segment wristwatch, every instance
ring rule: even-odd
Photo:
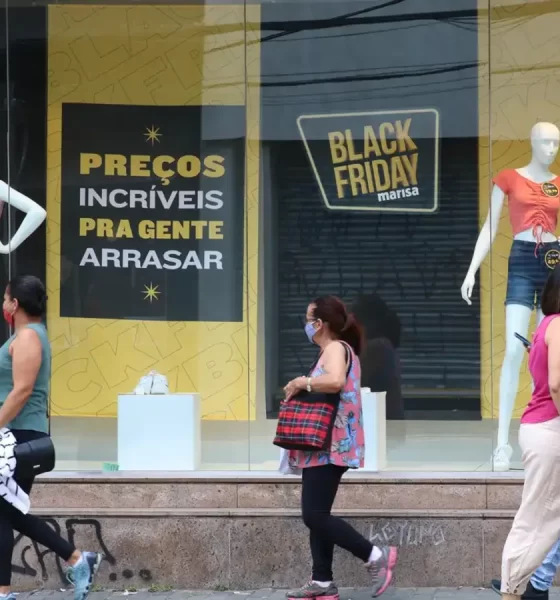
[[[306,388],[308,393],[312,392],[311,381],[311,377],[307,377],[307,384]]]

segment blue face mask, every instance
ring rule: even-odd
[[[314,322],[307,322],[304,329],[306,334],[309,341],[309,342],[314,343],[313,338],[316,333],[316,331],[314,327]]]

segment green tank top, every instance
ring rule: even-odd
[[[49,386],[51,370],[51,350],[45,326],[41,324],[29,324],[28,327],[36,331],[40,339],[42,348],[42,360],[40,369],[31,394],[20,413],[6,426],[11,429],[18,429],[31,430],[48,433],[48,408]],[[6,398],[13,388],[12,358],[9,352],[10,345],[15,338],[15,333],[0,348],[0,407],[4,402]]]

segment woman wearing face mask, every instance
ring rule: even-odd
[[[297,377],[285,386],[285,403],[302,390],[329,393],[341,393],[333,430],[330,450],[317,452],[289,451],[289,462],[293,468],[302,469],[302,518],[310,533],[310,543],[313,566],[311,580],[300,589],[288,592],[289,599],[316,598],[323,600],[338,600],[338,589],[333,580],[332,566],[334,546],[340,546],[362,560],[372,577],[374,598],[381,595],[390,584],[397,557],[397,549],[393,547],[376,547],[341,518],[333,516],[331,512],[341,478],[348,469],[363,467],[364,451],[364,437],[360,388],[361,371],[359,357],[363,347],[363,335],[362,328],[340,299],[333,296],[322,296],[313,301],[307,308],[305,331],[309,340],[320,348],[320,357],[310,376]]]
[[[14,277],[8,285],[4,294],[3,311],[4,317],[14,332],[0,349],[0,429],[9,428],[19,444],[48,435],[48,400],[51,363],[51,351],[46,329],[42,321],[46,306],[46,292],[43,283],[36,277],[27,275]],[[15,530],[51,550],[68,563],[68,579],[75,585],[74,600],[85,600],[102,558],[101,554],[80,551],[60,536],[43,520],[29,513],[25,514],[0,496],[0,600],[15,600],[16,596],[11,591],[11,569]],[[33,482],[33,477],[20,477],[16,463],[14,479],[25,493],[29,495]]]

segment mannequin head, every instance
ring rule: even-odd
[[[554,161],[558,152],[560,139],[560,132],[557,126],[551,123],[545,122],[539,122],[534,125],[531,131],[531,143],[533,155],[533,160],[542,165],[547,167],[551,165]]]

